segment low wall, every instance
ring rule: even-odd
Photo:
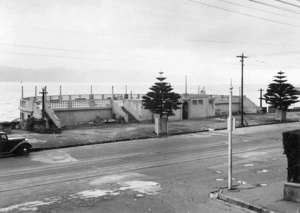
[[[215,104],[215,106],[217,115],[219,113],[221,114],[222,112],[226,112],[228,115],[229,111],[229,104],[227,103],[219,103]],[[234,113],[238,113],[240,110],[240,103],[232,103],[232,112]]]
[[[288,201],[292,201],[295,202],[300,203],[300,184],[296,183],[292,183],[288,182],[284,184],[284,200]]]
[[[65,110],[54,110],[56,115],[61,121],[62,126],[71,125],[75,125],[83,123],[86,123],[93,120],[98,116],[101,118],[106,119],[112,119],[112,108],[89,108],[87,109],[75,109],[69,110],[71,109]]]

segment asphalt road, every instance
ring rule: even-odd
[[[160,138],[113,143],[47,151],[35,152],[27,157],[4,157],[0,159],[0,212],[123,212],[180,212],[250,212],[218,201],[209,199],[209,193],[227,186],[227,148],[228,138],[227,131],[217,131]],[[263,187],[276,180],[282,180],[286,178],[286,158],[283,154],[282,143],[282,132],[299,128],[299,123],[290,123],[265,126],[252,127],[237,129],[233,134],[233,184],[240,184],[246,187]]]

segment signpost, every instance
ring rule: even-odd
[[[229,103],[229,113],[227,125],[228,133],[229,131],[228,138],[228,189],[231,189],[232,187],[232,131],[235,130],[235,119],[232,119],[232,91],[233,87],[232,86],[232,81],[230,86]]]

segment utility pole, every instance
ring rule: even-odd
[[[185,96],[187,96],[187,74],[185,77]]]
[[[232,86],[232,82],[229,89],[229,113],[227,126],[229,132],[228,137],[228,189],[231,189],[232,187],[232,132],[233,128],[232,113],[232,91],[233,87]]]
[[[249,57],[245,56],[244,56],[243,52],[241,56],[237,56],[237,57],[242,59],[240,60],[241,62],[241,126],[244,126],[244,122],[243,115],[244,114],[243,109],[243,75],[244,63],[244,59]]]
[[[257,91],[260,91],[260,99],[259,97],[260,101],[260,108],[262,108],[262,102],[263,98],[262,97],[262,93],[263,89],[261,89]]]
[[[47,87],[43,87],[42,90],[43,91],[39,93],[42,94],[42,104],[43,102],[42,109],[42,120],[46,119],[45,118],[45,97],[47,93],[46,88]]]

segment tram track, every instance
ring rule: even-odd
[[[108,166],[102,166],[98,168],[92,168],[89,170],[88,166],[94,166],[99,163],[116,162],[116,157],[112,158],[108,158],[106,162],[101,159],[95,159],[85,162],[77,162],[70,164],[66,164],[58,166],[57,165],[27,170],[23,171],[27,174],[33,173],[38,176],[22,178],[21,171],[8,174],[7,175],[3,174],[0,177],[0,192],[4,192],[47,185],[61,183],[69,181],[74,181],[102,176],[112,174],[135,171],[145,169],[171,165],[207,159],[227,156],[227,150],[215,150],[198,153],[186,154],[185,152],[194,151],[198,151],[191,147],[177,151],[153,153],[149,155],[140,156],[135,162],[130,162]],[[233,155],[256,151],[271,150],[281,148],[281,145],[275,145],[270,143],[264,144],[259,147],[249,148],[246,151],[244,146],[238,148],[233,151]],[[74,168],[83,169],[79,171],[72,171],[65,173],[61,173],[53,174],[53,171],[59,171],[70,167],[71,165]],[[212,148],[225,146],[224,142],[207,146],[207,145],[197,148],[202,150],[206,148]],[[136,154],[130,156],[130,159],[136,159]],[[128,158],[118,159],[119,160],[129,160]],[[45,174],[42,172],[49,172],[50,174]],[[246,142],[238,142],[242,144]],[[183,155],[175,155],[180,153]],[[36,173],[40,172],[39,175]]]
[[[50,172],[68,169],[75,169],[79,167],[85,167],[98,164],[105,163],[109,163],[121,160],[124,161],[124,160],[139,159],[147,157],[162,156],[160,155],[166,156],[166,155],[182,153],[193,151],[193,152],[204,151],[205,149],[216,148],[221,148],[227,146],[227,142],[224,141],[211,144],[207,144],[199,145],[184,147],[183,148],[170,150],[169,148],[163,148],[158,151],[142,152],[138,153],[124,154],[115,156],[91,158],[91,159],[65,163],[61,164],[50,165],[46,165],[35,167],[31,167],[23,169],[11,170],[5,170],[0,172],[0,180],[4,178],[12,178],[17,175],[18,177],[23,176],[27,174],[46,172]],[[237,146],[245,144],[246,145],[253,145],[253,143],[260,143],[262,140],[253,140],[250,142],[240,141],[236,141],[233,145]],[[271,143],[273,142],[268,142]],[[264,143],[267,144],[269,143]]]

